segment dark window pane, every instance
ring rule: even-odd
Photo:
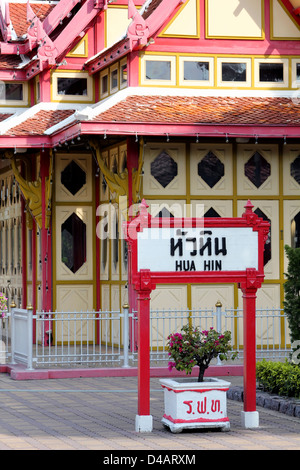
[[[209,64],[208,62],[186,61],[184,63],[184,80],[209,80]]]
[[[300,183],[300,155],[298,155],[296,159],[291,163],[291,167],[290,172],[292,177],[296,180],[299,185]]]
[[[264,265],[265,265],[270,261],[271,257],[271,222],[268,218],[264,213],[264,212],[257,208],[254,212],[261,218],[265,221],[269,222],[270,224],[270,229],[268,235],[267,241],[265,242],[264,253]]]
[[[267,180],[271,173],[271,168],[269,163],[265,159],[259,152],[255,152],[255,154],[249,159],[244,168],[245,176],[258,188]]]
[[[260,63],[259,70],[259,80],[263,82],[283,82],[283,64],[279,63]]]
[[[300,211],[294,218],[291,223],[291,247],[294,248],[299,248],[300,246]]]
[[[108,75],[106,75],[102,77],[101,82],[101,91],[103,94],[108,92]]]
[[[127,64],[123,64],[121,67],[121,84],[123,84],[127,83]]]
[[[113,89],[117,87],[118,87],[118,70],[115,70],[111,72],[111,89]]]
[[[72,160],[65,168],[61,173],[61,182],[74,196],[86,183],[86,173],[81,169],[77,163]]]
[[[5,99],[8,100],[23,100],[23,85],[21,84],[13,84],[15,83],[10,84],[6,83],[5,86]]]
[[[153,80],[170,80],[171,78],[171,62],[169,61],[163,61],[147,60],[146,63],[146,79]]]
[[[151,174],[164,188],[177,176],[178,172],[177,163],[170,157],[166,151],[163,151],[157,156],[151,164]]]
[[[87,95],[87,79],[85,78],[58,78],[57,80],[57,84],[58,94],[69,95]]]
[[[222,63],[222,81],[237,81],[241,82],[246,81],[246,63]]]
[[[75,274],[81,266],[85,263],[86,259],[86,224],[74,213],[61,225],[61,250],[62,262]]]
[[[224,165],[219,159],[213,152],[209,151],[205,157],[198,163],[198,174],[205,182],[212,189],[216,184],[224,175]]]
[[[300,80],[300,63],[297,63],[296,66],[296,79],[299,80]]]

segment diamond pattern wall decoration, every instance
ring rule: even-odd
[[[209,151],[205,156],[198,164],[198,174],[205,182],[212,189],[225,174],[224,169],[224,164],[220,160],[213,152]]]
[[[79,269],[86,261],[86,224],[73,212],[61,226],[61,252],[62,262],[75,274]]]
[[[86,174],[84,170],[73,160],[64,168],[64,169],[61,173],[61,182],[68,190],[73,196],[86,184]]]
[[[171,183],[178,173],[178,168],[177,164],[171,156],[164,150],[152,161],[151,166],[151,175],[165,188]]]
[[[252,156],[246,163],[244,169],[245,176],[258,188],[268,179],[271,174],[271,166],[267,161],[259,152],[255,152]]]

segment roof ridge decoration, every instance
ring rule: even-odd
[[[5,2],[3,5],[3,3],[1,4],[0,13],[0,28],[4,41],[9,42],[12,38],[12,30],[13,30],[10,18],[9,3]],[[4,13],[3,11],[4,8]]]
[[[36,53],[30,60],[26,62],[22,68],[26,74],[26,79],[30,79],[46,68],[55,65],[67,53],[68,49],[73,47],[75,43],[83,37],[92,22],[95,19],[99,12],[107,8],[108,0],[60,0],[52,9],[43,20],[39,19],[38,11],[36,14],[30,4],[30,0],[26,1],[26,10],[27,20],[30,24],[25,35],[19,37],[12,37],[13,31],[13,27],[9,19],[9,9],[7,0],[2,0],[2,4],[0,10],[0,29],[4,39],[0,44],[0,53],[3,55],[25,55],[30,53],[36,49]],[[62,31],[58,30],[53,39],[49,37],[66,18],[70,18]],[[74,11],[72,10],[79,4],[81,6]],[[46,5],[46,2],[40,1],[41,5]]]
[[[43,62],[48,61],[49,65],[53,65],[57,62],[55,60],[57,56],[58,51],[54,44],[46,33],[44,29],[41,21],[33,11],[28,0],[27,3],[27,19],[30,23],[27,33],[28,40],[31,48],[32,48],[32,43],[39,45],[37,56],[43,66]],[[43,67],[39,67],[41,71]]]
[[[136,8],[133,0],[128,0],[128,19],[132,19],[132,21],[128,27],[127,34],[130,35],[132,40],[137,40],[142,45],[146,45],[148,40],[149,34],[149,28],[146,22]]]

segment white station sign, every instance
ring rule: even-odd
[[[149,227],[138,233],[138,272],[142,269],[148,269],[153,272],[214,271],[244,271],[249,268],[258,269],[258,233],[250,227],[216,227],[208,228],[202,227],[198,228],[156,227]]]

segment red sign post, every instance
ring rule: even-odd
[[[128,243],[129,265],[129,283],[137,294],[138,320],[138,413],[136,417],[136,430],[140,432],[148,432],[152,430],[152,418],[150,411],[150,297],[157,284],[199,283],[237,283],[243,294],[244,346],[244,410],[242,414],[242,424],[246,427],[258,427],[258,414],[256,410],[256,343],[255,324],[256,294],[264,279],[264,247],[269,231],[269,223],[260,218],[252,211],[253,205],[248,200],[242,218],[152,218],[148,212],[146,202],[142,200],[139,215],[131,221],[126,223],[126,238]]]

